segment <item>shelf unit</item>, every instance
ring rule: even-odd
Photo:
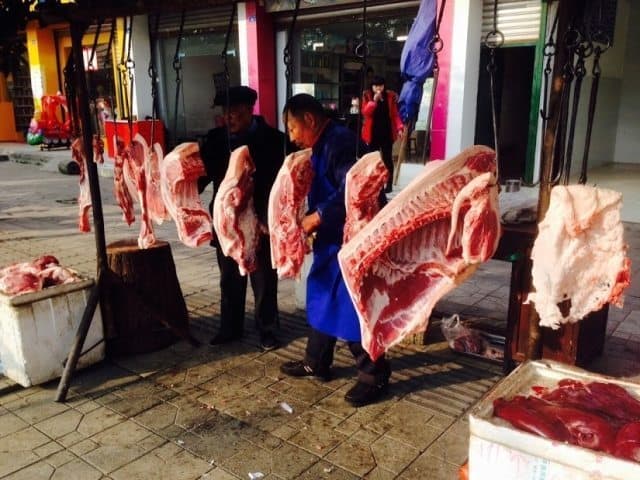
[[[10,94],[13,104],[16,129],[19,133],[25,134],[28,128],[34,113],[33,97],[31,87],[30,73],[28,68],[23,68],[18,73],[13,76],[13,86],[10,90]]]
[[[319,52],[301,51],[300,68],[300,83],[313,83],[315,86],[315,97],[322,103],[325,108],[336,109],[340,109],[339,73],[339,65],[337,62],[339,56],[329,52]]]

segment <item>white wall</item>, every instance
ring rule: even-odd
[[[625,7],[628,21],[628,30],[626,36],[626,52],[624,56],[624,75],[621,82],[620,105],[617,121],[618,126],[615,147],[614,161],[622,163],[640,163],[640,61],[639,57],[640,51],[640,5],[638,1],[626,0],[619,0],[618,8]]]
[[[148,31],[148,23],[147,14],[133,17],[132,33],[133,37],[132,46],[132,56],[135,62],[133,112],[139,119],[143,119],[147,116],[152,116],[151,81],[147,73],[150,57],[150,49]]]
[[[446,159],[474,143],[479,66],[481,29],[482,17],[482,2],[477,0],[457,0],[454,5],[454,11],[453,38],[451,48],[451,62],[449,96],[447,119],[447,133],[445,153]]]
[[[615,35],[612,47],[601,56],[601,74],[589,152],[588,165],[591,169],[611,162],[640,163],[640,158],[634,157],[634,152],[640,151],[640,67],[637,57],[640,47],[638,24],[640,20],[640,5],[629,0],[619,0],[617,5]],[[577,121],[572,160],[572,172],[578,175],[584,152],[589,102],[593,78],[592,73],[593,62],[591,56],[586,63],[587,75],[583,82]]]

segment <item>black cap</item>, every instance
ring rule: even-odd
[[[228,103],[229,106],[238,105],[246,105],[253,106],[257,99],[257,92],[252,88],[245,86],[235,86],[228,89],[229,98]],[[227,93],[226,89],[223,89],[215,95],[214,106],[227,106]]]
[[[371,85],[375,85],[377,86],[381,85],[385,85],[385,80],[383,77],[379,76],[374,76],[371,81]]]

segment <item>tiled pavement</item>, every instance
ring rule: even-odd
[[[249,320],[244,340],[222,348],[192,347],[182,341],[155,353],[111,359],[76,374],[66,404],[52,402],[57,382],[23,390],[0,376],[0,479],[246,479],[259,471],[267,478],[456,479],[458,466],[465,460],[468,440],[465,412],[501,377],[501,366],[451,353],[434,328],[427,346],[405,344],[391,352],[393,371],[390,394],[380,403],[356,410],[342,400],[355,372],[348,350],[340,344],[336,356],[336,378],[330,382],[282,377],[277,367],[285,360],[299,358],[304,350],[305,330],[304,313],[295,307],[293,282],[280,282],[281,336],[286,346],[269,354],[257,351],[257,338]],[[92,277],[95,267],[93,236],[77,234],[75,227],[77,207],[70,202],[76,195],[78,178],[52,173],[50,168],[0,161],[0,265],[49,253],[57,255],[62,263]],[[172,222],[159,228],[159,237],[169,241],[196,337],[206,342],[218,324],[219,303],[214,255],[210,248],[188,249],[177,242]],[[605,355],[592,368],[612,374],[640,375],[640,290],[634,281],[623,310],[611,309]],[[505,318],[510,265],[492,261],[439,304],[440,311]],[[109,179],[102,179],[107,242],[137,236],[137,227],[125,227],[112,198]],[[627,224],[632,259],[637,273],[640,224]],[[292,414],[284,410],[283,402],[292,408]],[[248,314],[252,314],[250,293]]]

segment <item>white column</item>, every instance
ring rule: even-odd
[[[453,33],[450,78],[450,86],[447,125],[446,152],[445,158],[449,158],[474,143],[480,55],[482,12],[482,2],[478,0],[456,0],[454,4]]]
[[[249,85],[249,75],[248,60],[249,56],[248,52],[247,35],[247,25],[246,2],[240,2],[237,4],[238,26],[239,48],[238,56],[240,64],[240,85]]]
[[[276,33],[276,39],[275,43],[276,49],[276,68],[277,90],[277,128],[278,128],[286,132],[286,127],[283,122],[282,113],[286,100],[286,82],[284,56],[284,50],[286,46],[287,38],[287,31],[281,30]]]
[[[140,120],[144,120],[145,116],[152,116],[151,80],[147,73],[150,57],[150,48],[148,28],[148,19],[146,14],[133,17],[132,32],[132,56],[135,62],[134,79],[133,113]]]

